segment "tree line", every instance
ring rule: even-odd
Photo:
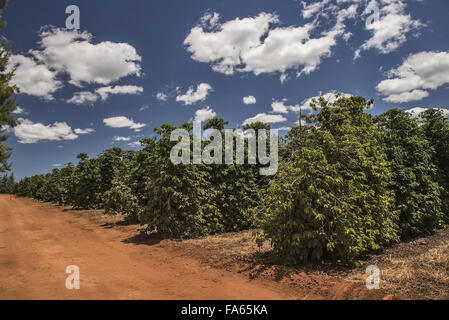
[[[293,128],[280,142],[279,169],[275,176],[259,176],[259,166],[245,164],[219,165],[174,165],[170,159],[170,151],[176,143],[170,140],[170,133],[178,127],[192,131],[192,126],[189,122],[177,127],[169,123],[155,129],[158,136],[141,140],[143,148],[138,151],[125,151],[117,147],[106,150],[96,158],[90,158],[85,154],[78,154],[79,163],[53,170],[52,173],[25,178],[11,185],[9,191],[15,194],[81,209],[104,209],[106,214],[123,213],[130,222],[137,222],[147,226],[148,231],[156,230],[168,238],[188,238],[255,228],[259,230],[258,241],[268,240],[285,263],[333,261],[352,262],[365,252],[382,248],[393,243],[431,234],[449,223],[449,121],[438,109],[430,109],[415,117],[403,110],[393,109],[375,117],[366,112],[373,103],[361,97],[339,98],[331,103],[322,98],[312,104],[315,111],[304,117],[307,124]],[[204,129],[214,128],[222,132],[227,123],[222,119],[212,119],[205,124]],[[256,123],[249,127],[269,129],[266,124]]]

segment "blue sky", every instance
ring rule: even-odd
[[[419,107],[448,108],[449,58],[449,3],[444,0],[358,0],[282,1],[244,0],[210,1],[136,0],[125,3],[121,1],[36,1],[12,0],[4,15],[8,25],[1,33],[10,43],[16,75],[14,83],[22,89],[16,100],[23,112],[16,116],[24,119],[22,125],[10,130],[11,137],[7,144],[14,148],[11,160],[17,178],[50,171],[55,167],[76,161],[76,155],[83,151],[94,157],[112,145],[136,150],[135,142],[143,137],[152,136],[154,128],[164,123],[180,124],[195,118],[206,119],[214,115],[225,118],[233,128],[255,119],[271,122],[272,129],[294,127],[300,106],[307,113],[309,98],[324,94],[331,98],[335,92],[362,96],[375,99],[374,115],[393,107],[408,109]],[[71,3],[80,8],[80,31],[65,30],[66,8]],[[374,20],[370,29],[366,29],[366,21],[376,12],[373,5],[379,10],[379,20]],[[90,97],[90,102],[79,97]]]

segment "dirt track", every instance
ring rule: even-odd
[[[21,199],[6,195],[0,195],[0,299],[297,299],[307,298],[307,292],[299,292],[281,282],[259,280],[249,280],[246,276],[210,267],[191,257],[177,255],[163,247],[155,245],[140,245],[127,241],[134,234],[127,229],[107,228],[80,215],[37,203],[27,199]],[[65,271],[68,265],[77,265],[80,269],[81,290],[67,290],[65,286],[67,275]]]

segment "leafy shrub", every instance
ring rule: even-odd
[[[387,188],[390,182],[391,176],[385,154],[381,147],[382,133],[373,125],[370,117],[362,111],[371,104],[363,99],[354,97],[340,99],[331,106],[321,98],[320,103],[321,109],[317,115],[308,117],[308,121],[314,125],[293,130],[289,136],[294,149],[286,153],[288,157],[281,162],[278,174],[271,183],[265,195],[263,210],[266,210],[266,217],[262,224],[265,238],[270,240],[274,248],[287,263],[319,262],[325,259],[349,262],[364,252],[377,249],[397,240],[396,217],[393,207],[393,197]]]
[[[138,222],[138,215],[140,211],[138,204],[137,198],[132,192],[131,188],[120,181],[114,181],[112,185],[111,189],[105,192],[104,197],[104,208],[106,214],[115,214],[120,213],[126,215],[126,218],[129,223],[134,223]]]
[[[436,168],[432,161],[434,150],[426,139],[422,130],[417,121],[407,112],[397,109],[392,109],[374,119],[385,133],[384,138],[385,149],[392,168],[393,178],[389,187],[395,194],[395,206],[399,213],[399,224],[402,239],[407,240],[418,236],[429,235],[437,228],[442,217],[440,194],[440,186],[435,180]]]
[[[423,130],[426,138],[435,151],[433,154],[433,163],[437,168],[437,173],[436,180],[442,188],[440,197],[442,205],[442,224],[449,225],[449,121],[442,111],[437,109],[428,109],[420,115]]]
[[[147,194],[147,201],[139,217],[140,222],[148,225],[149,230],[155,229],[166,237],[179,238],[185,238],[196,237],[218,232],[222,230],[221,218],[212,201],[214,191],[208,179],[209,173],[206,166],[200,165],[175,165],[170,161],[170,150],[176,143],[170,141],[170,133],[176,128],[171,125],[165,125],[155,130],[160,136],[159,142],[152,139],[144,140],[146,160],[144,160],[146,176],[144,190]]]

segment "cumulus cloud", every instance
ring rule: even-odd
[[[314,109],[311,105],[313,101],[314,100],[318,101],[319,98],[322,97],[326,100],[332,103],[339,99],[340,98],[348,98],[354,96],[351,94],[345,93],[330,92],[323,94],[317,96],[311,97],[305,100],[299,105],[298,111],[299,113],[299,109],[306,112],[311,111]]]
[[[139,76],[141,69],[140,64],[141,58],[137,53],[134,47],[126,43],[117,43],[109,41],[101,42],[97,44],[92,43],[93,35],[86,31],[82,32],[51,27],[41,30],[40,49],[30,51],[38,60],[59,73],[68,74],[70,78],[70,83],[77,86],[81,86],[84,84],[98,84],[107,85],[129,75],[135,75]]]
[[[55,141],[64,140],[74,140],[78,138],[78,135],[74,133],[71,127],[65,122],[55,122],[54,124],[46,125],[39,123],[35,123],[30,120],[26,119],[20,119],[20,124],[14,128],[14,133],[17,138],[19,143],[25,144],[29,144],[36,143],[43,140]]]
[[[398,103],[402,103],[421,100],[429,95],[429,91],[437,89],[445,84],[449,83],[449,51],[444,52],[424,51],[410,56],[404,60],[400,67],[390,70],[388,74],[389,79],[381,81],[377,86],[378,92],[385,96],[384,100],[388,102]]]
[[[14,75],[12,78],[10,83],[18,87],[22,93],[39,97],[49,100],[53,99],[52,94],[60,88],[62,87],[62,82],[56,79],[57,73],[51,70],[44,64],[38,63],[35,59],[21,55],[12,55],[9,61],[7,71],[14,71]]]
[[[87,104],[92,105],[100,98],[97,94],[87,91],[82,91],[84,92],[75,92],[72,98],[71,98],[65,101],[68,103],[79,105]]]
[[[90,134],[94,132],[95,132],[95,130],[91,128],[82,129],[78,128],[74,130],[75,133],[79,135],[85,135]]]
[[[108,99],[110,95],[123,94],[139,94],[143,92],[143,88],[138,86],[130,85],[117,86],[119,85],[112,87],[113,86],[102,87],[95,90],[95,92],[84,91],[80,92],[75,92],[72,98],[67,100],[65,102],[80,105],[87,104],[92,105],[100,99],[104,101]]]
[[[244,105],[245,104],[247,105],[254,104],[257,102],[255,97],[250,95],[251,96],[247,96],[243,98]]]
[[[288,126],[283,126],[285,127],[276,128],[274,129],[281,131],[290,131],[292,128]]]
[[[127,142],[131,140],[131,138],[129,137],[115,136],[113,139],[114,141],[119,142]]]
[[[127,144],[129,147],[136,148],[141,146],[141,145],[140,141],[133,141],[135,142],[131,142]]]
[[[141,131],[139,130],[146,126],[146,124],[139,123],[135,123],[133,120],[123,116],[119,116],[117,117],[112,117],[104,119],[103,121],[106,126],[113,128],[128,128],[132,129],[136,131]]]
[[[158,92],[156,95],[156,99],[159,101],[163,101],[164,102],[168,100],[168,95],[162,92]]]
[[[177,103],[178,102],[182,102],[186,105],[191,105],[195,103],[200,101],[204,101],[207,97],[212,88],[209,84],[205,83],[200,83],[195,90],[193,86],[191,86],[185,94],[178,95],[176,98]]]
[[[415,118],[419,117],[419,115],[427,110],[432,109],[436,109],[442,111],[444,116],[447,117],[449,117],[449,109],[439,108],[428,108],[416,107],[405,111],[413,115],[411,116]]]
[[[411,16],[405,12],[406,6],[405,1],[401,0],[371,0],[363,13],[362,17],[369,18],[378,12],[379,14],[379,20],[373,20],[371,24],[367,24],[367,28],[371,33],[371,38],[364,42],[360,48],[355,52],[355,58],[361,57],[360,56],[361,51],[368,50],[373,48],[379,50],[377,51],[383,54],[387,54],[394,51],[407,41],[407,37],[411,32],[424,26],[425,25],[418,20],[414,20]]]
[[[137,53],[134,47],[126,43],[117,43],[109,41],[100,42],[96,44],[92,43],[93,37],[88,31],[82,32],[52,27],[46,27],[41,30],[40,35],[39,47],[28,52],[29,56],[19,55],[12,55],[8,65],[8,70],[16,70],[11,83],[18,86],[22,93],[53,100],[53,93],[63,87],[63,83],[56,78],[61,75],[68,75],[70,84],[81,87],[85,84],[94,84],[107,85],[127,76],[133,75],[140,76],[141,68],[140,64],[141,58]],[[75,102],[80,100],[75,98]]]
[[[273,112],[278,113],[287,113],[291,111],[295,112],[299,112],[299,104],[293,105],[286,105],[287,99],[282,99],[284,100],[274,100],[271,105],[272,109]]]
[[[320,37],[312,38],[311,33],[317,28],[317,23],[313,22],[302,26],[274,27],[280,22],[277,15],[263,12],[256,16],[242,19],[238,18],[223,23],[219,23],[219,15],[215,13],[204,16],[198,25],[191,29],[184,42],[193,60],[205,63],[209,63],[214,71],[229,75],[239,72],[251,72],[257,75],[264,73],[280,72],[282,81],[286,79],[285,72],[291,69],[297,70],[299,75],[303,73],[307,74],[315,70],[321,62],[322,58],[330,55],[332,47],[336,45],[336,39],[344,33],[344,21],[348,18],[354,17],[356,13],[357,3],[347,8],[336,11],[336,25],[326,32],[321,33]]]
[[[277,100],[273,100],[271,105],[273,113],[284,114],[291,112],[299,113],[300,111],[305,112],[309,112],[313,110],[311,105],[313,100],[317,100],[322,97],[331,103],[342,97],[350,97],[353,95],[345,93],[329,92],[318,96],[312,97],[306,99],[300,103],[294,104],[287,104],[288,99]]]
[[[120,86],[118,85],[113,87],[109,86],[100,88],[95,91],[101,98],[103,101],[107,100],[110,95],[123,94],[139,94],[143,92],[143,88],[139,86],[131,85],[124,85]]]
[[[268,114],[264,113],[260,113],[255,116],[247,119],[243,122],[243,125],[248,125],[256,122],[271,123],[279,123],[284,122],[287,120],[284,116],[280,115]]]
[[[208,105],[206,108],[200,109],[195,112],[195,116],[194,121],[197,122],[204,122],[214,118],[217,116],[216,112],[214,112]]]
[[[11,113],[14,114],[27,114],[26,110],[22,108],[19,106],[17,106],[15,110]]]
[[[303,8],[301,12],[302,16],[306,19],[310,18],[314,16],[319,12],[324,9],[326,5],[331,1],[329,0],[324,0],[320,1],[314,2],[308,4],[304,1],[301,3],[303,7]]]

